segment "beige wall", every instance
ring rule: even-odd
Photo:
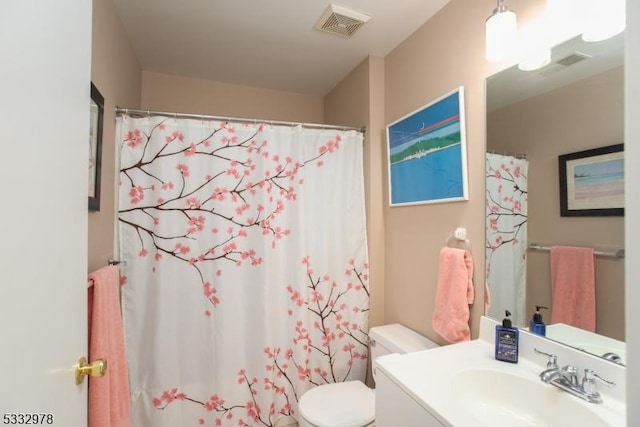
[[[385,321],[401,323],[441,343],[445,343],[433,330],[431,323],[437,284],[438,261],[439,251],[457,226],[466,227],[472,246],[475,271],[474,278],[476,293],[475,303],[471,309],[472,335],[477,337],[479,318],[483,313],[484,283],[484,156],[485,146],[484,79],[486,75],[484,53],[484,21],[495,5],[494,1],[473,1],[453,0],[435,16],[385,58],[386,123],[390,123],[460,86],[464,86],[465,98],[468,181],[469,201],[397,207],[385,206],[386,253],[385,262]],[[388,199],[386,166],[383,177],[385,201]]]
[[[112,0],[93,0],[92,63],[91,79],[105,99],[102,157],[100,212],[89,212],[88,239],[89,250],[88,259],[88,272],[107,265],[107,259],[113,256],[113,244],[115,213],[115,106],[120,105],[138,109],[140,105],[141,81],[141,69],[119,19]]]
[[[602,250],[611,250],[624,247],[624,217],[561,217],[559,203],[558,155],[590,149],[623,142],[624,120],[624,69],[620,67],[578,82],[574,84],[493,112],[487,118],[487,147],[496,151],[527,155],[530,162],[528,195],[529,207],[528,240],[544,245],[558,244],[596,247]],[[596,308],[597,332],[624,341],[624,260],[596,257]],[[551,306],[551,292],[548,253],[529,252],[527,273],[527,317],[531,318],[534,304]]]
[[[364,153],[365,190],[370,271],[369,281],[370,289],[370,326],[376,326],[384,323],[384,260],[385,248],[382,188],[382,174],[385,142],[382,130],[384,123],[384,59],[380,57],[368,57],[324,98],[324,112],[326,123],[349,126],[366,126]]]
[[[142,87],[142,109],[243,118],[299,122],[324,123],[323,100],[321,96],[300,94],[252,87],[144,71]]]
[[[399,322],[443,344],[443,340],[433,330],[431,325],[437,282],[438,253],[457,226],[466,227],[471,242],[474,261],[475,303],[471,308],[471,322],[472,337],[477,337],[480,316],[484,313],[484,228],[485,110],[484,81],[487,76],[513,65],[512,63],[486,63],[484,56],[484,22],[495,7],[495,0],[464,1],[453,0],[405,41],[385,57],[385,123],[390,123],[453,90],[460,86],[464,86],[465,96],[466,131],[469,201],[399,207],[385,206],[385,296],[384,301],[385,323]],[[547,3],[543,0],[511,0],[508,6],[517,13],[520,29],[539,22]],[[568,38],[567,30],[562,28],[546,28],[545,33],[552,43]],[[388,199],[387,170],[385,165],[383,178],[384,200]]]

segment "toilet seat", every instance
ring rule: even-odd
[[[360,381],[349,381],[347,382],[327,384],[310,390],[303,394],[298,404],[299,413],[304,419],[315,426],[326,427],[360,427],[367,426],[375,420],[375,392]]]

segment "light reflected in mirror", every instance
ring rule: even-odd
[[[593,248],[597,251],[615,253],[624,247],[624,216],[608,216],[561,217],[560,212],[560,198],[558,156],[571,153],[623,143],[624,127],[624,33],[611,39],[595,43],[584,43],[579,36],[552,49],[552,64],[535,71],[522,71],[513,67],[488,78],[486,82],[487,128],[486,280],[489,287],[490,305],[486,315],[501,321],[506,310],[511,311],[514,326],[528,328],[537,305],[549,307],[541,312],[547,327],[547,337],[601,356],[611,352],[624,358],[624,259],[613,256],[595,256],[595,334],[561,324],[549,326],[553,311],[566,309],[559,304],[555,308],[552,299],[549,250],[531,250],[532,243],[547,248],[553,246],[572,246]]]

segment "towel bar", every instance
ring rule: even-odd
[[[593,251],[596,256],[610,257],[617,258],[625,258],[625,249],[619,249],[615,251]],[[532,250],[543,251],[547,252],[551,250],[551,247],[547,246],[542,246],[535,243],[529,244],[529,249]]]

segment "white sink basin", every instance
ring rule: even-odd
[[[452,396],[459,404],[460,411],[466,411],[478,421],[478,425],[514,427],[525,426],[563,426],[604,427],[610,425],[576,397],[564,391],[535,379],[531,379],[496,370],[486,369],[473,369],[459,372],[452,377]]]

